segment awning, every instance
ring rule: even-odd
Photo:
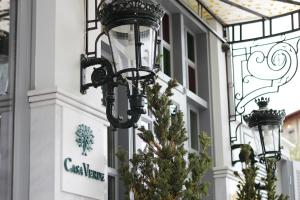
[[[273,18],[274,17],[290,13],[296,11],[300,10],[300,0],[182,0],[188,7],[196,13],[205,21],[215,18],[223,25],[230,25],[238,23],[243,23],[256,20]]]

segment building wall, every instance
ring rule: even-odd
[[[16,104],[14,150],[14,200],[56,200],[79,199],[83,200],[96,199],[108,199],[108,180],[99,183],[67,172],[64,166],[67,157],[71,156],[73,161],[89,163],[97,167],[105,174],[113,175],[118,179],[116,168],[108,166],[107,159],[107,132],[109,124],[106,119],[105,108],[102,104],[102,94],[101,89],[90,88],[85,96],[79,92],[80,76],[80,55],[85,49],[85,16],[84,1],[76,0],[27,0],[19,3],[17,47],[18,51],[16,69],[16,94],[20,95]],[[228,112],[227,73],[225,54],[221,48],[222,42],[211,33],[193,16],[175,1],[169,0],[161,0],[161,4],[165,7],[171,18],[171,59],[173,74],[169,77],[160,71],[158,80],[165,88],[167,82],[171,77],[178,79],[180,86],[175,89],[172,99],[175,105],[184,113],[188,134],[191,134],[191,118],[190,111],[195,112],[197,117],[198,132],[205,131],[212,137],[211,155],[213,159],[213,167],[206,178],[211,184],[208,200],[230,200],[236,191],[236,179],[233,174],[234,169],[231,164],[231,154]],[[95,138],[102,138],[98,146],[85,157],[81,155],[74,140],[76,127],[81,123],[89,126],[94,130]],[[187,32],[191,33],[195,38],[196,70],[197,83],[196,91],[192,92],[189,88],[188,67],[186,37]],[[119,130],[117,134],[116,145],[127,149],[130,157],[139,147],[143,147],[143,143],[137,136],[137,131],[130,129],[128,130]],[[144,114],[138,124],[151,126],[153,118]],[[116,195],[123,199],[124,189],[120,181],[116,186]],[[210,25],[221,35],[223,30],[221,26],[212,20]],[[128,108],[121,97],[118,103],[118,110]],[[186,148],[194,152],[191,139],[186,144]],[[101,52],[103,49],[99,42],[99,49],[102,56],[109,56],[109,52]],[[101,25],[98,30],[93,32],[91,38],[95,38],[100,32]],[[108,43],[107,38],[103,37],[101,42]],[[103,160],[100,164],[93,161],[98,159]],[[100,156],[93,160],[95,153]],[[91,39],[90,46],[94,44]],[[92,187],[102,188],[96,190]]]
[[[299,144],[300,140],[300,115],[299,111],[297,111],[295,112],[290,114],[286,116],[284,123],[284,128],[283,137],[284,137],[294,144],[296,145]]]

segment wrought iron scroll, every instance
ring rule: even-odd
[[[104,1],[102,0],[85,0],[85,5],[86,21],[85,25],[86,23],[85,31],[86,29],[85,36],[85,54],[89,57],[97,57],[98,41],[99,43],[100,37],[104,34],[99,30],[100,24],[99,26],[100,22],[97,16],[98,9]],[[90,47],[89,43],[90,44],[94,44],[94,46]],[[91,42],[91,41],[95,41],[95,42]]]
[[[231,55],[232,75],[234,80],[233,95],[235,111],[230,115],[231,135],[231,142],[234,143],[237,139],[238,133],[243,123],[242,115],[249,111],[246,106],[256,98],[269,94],[278,92],[280,88],[292,80],[296,73],[298,68],[298,63],[300,40],[299,32],[295,32],[287,35],[280,36],[248,42],[231,44],[232,56]],[[233,134],[233,123],[236,123]]]

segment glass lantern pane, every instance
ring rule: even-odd
[[[262,146],[259,132],[257,128],[258,127],[255,127],[251,129],[254,137],[255,147],[253,147],[253,149],[255,153],[255,154],[259,155],[263,154]]]
[[[268,157],[276,154],[270,152],[278,152],[279,150],[279,130],[280,130],[278,125],[271,126],[267,125],[269,126],[262,126],[263,136],[264,138],[264,142],[266,151],[267,154],[269,151],[270,155],[266,157]]]
[[[135,40],[134,25],[123,25],[114,28],[109,31],[109,35],[112,49],[113,55],[114,60],[117,71],[118,71],[129,68],[136,68],[136,55]]]
[[[142,44],[141,47],[141,55],[142,67],[146,67],[151,70],[153,69],[154,61],[154,57],[155,57],[154,53],[155,47],[156,31],[153,29],[149,27],[144,26],[140,26],[140,40]]]

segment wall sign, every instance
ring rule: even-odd
[[[89,115],[81,111],[69,108],[64,108],[62,127],[63,125],[62,134],[62,158],[61,162],[62,186],[63,191],[75,194],[82,196],[100,200],[105,200],[107,197],[107,129],[105,125],[101,124],[101,121],[95,117]]]
[[[76,141],[79,147],[82,147],[82,155],[87,156],[87,151],[91,151],[92,149],[92,145],[94,142],[94,137],[93,132],[91,128],[83,124],[79,125],[75,133],[76,135]]]
[[[76,164],[72,162],[72,158],[66,158],[64,161],[64,167],[65,171],[89,178],[96,180],[102,181],[106,180],[104,178],[104,174],[100,172],[90,169],[90,165],[86,163],[78,164]]]

